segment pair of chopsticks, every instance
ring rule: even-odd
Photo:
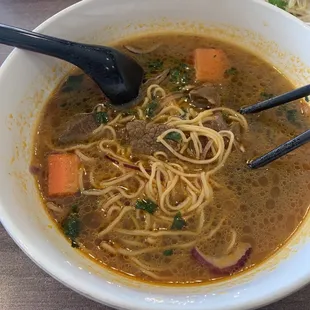
[[[305,144],[310,141],[310,130],[307,131],[290,140],[271,151],[264,155],[255,159],[247,161],[248,166],[252,169],[256,169],[264,166],[274,161]],[[239,111],[242,114],[251,114],[256,113],[276,107],[290,102],[299,99],[304,98],[310,95],[310,85],[307,85],[290,92],[289,92],[250,106],[241,108]]]

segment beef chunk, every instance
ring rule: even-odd
[[[195,88],[189,92],[189,96],[192,104],[197,107],[200,108],[205,109],[209,109],[220,106],[220,98],[218,89],[215,85],[211,84],[205,84],[196,88]]]
[[[214,114],[215,118],[215,120],[211,121],[205,123],[204,126],[212,129],[218,132],[224,130],[229,130],[229,126],[228,125],[224,119],[223,114],[219,112]]]
[[[65,128],[61,134],[60,135],[58,139],[59,143],[63,143],[80,142],[86,140],[95,129],[99,126],[94,117],[93,113],[86,113],[84,114],[78,114],[71,119],[71,120],[66,123]]]
[[[145,121],[141,120],[137,120],[130,122],[126,125],[127,137],[128,144],[130,144],[132,148],[132,152],[136,154],[140,154],[151,155],[158,151],[163,151],[167,152],[166,147],[161,144],[162,143],[157,142],[157,137],[170,128],[170,127],[164,124],[150,124]],[[172,141],[166,141],[171,145],[175,147],[176,143]]]

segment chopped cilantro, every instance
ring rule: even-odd
[[[166,140],[171,140],[177,142],[179,142],[182,138],[181,134],[177,132],[172,132],[168,133],[165,137]]]
[[[283,0],[268,0],[269,3],[282,9],[285,10],[287,6],[287,2]]]
[[[193,68],[188,65],[184,63],[180,63],[170,70],[170,82],[171,82],[175,85],[177,85],[177,89],[180,89],[191,82],[192,79],[193,81],[193,75],[194,71]]]
[[[186,226],[186,222],[184,218],[183,220],[181,213],[179,211],[174,218],[171,228],[173,230],[181,230]]]
[[[232,76],[237,74],[238,72],[238,71],[235,67],[231,67],[231,68],[226,70],[225,73],[226,76]]]
[[[151,214],[155,214],[154,213],[158,207],[156,203],[149,199],[147,199],[139,200],[141,199],[137,200],[135,207],[136,209],[143,210]]]
[[[100,112],[96,112],[95,115],[95,119],[98,124],[104,124],[108,123],[108,117],[107,113],[103,111],[98,111]]]
[[[163,253],[164,256],[169,256],[173,255],[173,250],[171,249],[167,250],[166,249]]]
[[[267,100],[273,97],[274,97],[274,95],[270,93],[262,92],[261,91],[260,96],[265,100]]]
[[[71,239],[71,241],[73,241],[79,236],[80,230],[80,221],[77,214],[75,214],[71,213],[64,222],[62,226],[63,230],[65,235]]]
[[[81,75],[73,75],[69,76],[63,85],[61,89],[62,92],[69,92],[74,90],[78,88],[82,83],[84,78],[84,74],[79,74]]]
[[[148,118],[151,118],[155,116],[156,111],[158,107],[158,102],[155,100],[154,99],[151,103],[150,102],[146,108],[145,113]]]
[[[148,67],[152,72],[159,71],[163,68],[163,60],[159,59],[154,59],[156,60],[153,60],[148,63]]]

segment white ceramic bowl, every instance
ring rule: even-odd
[[[28,171],[32,148],[32,139],[39,114],[51,92],[70,68],[69,65],[55,59],[19,50],[12,53],[1,68],[0,75],[0,85],[1,103],[0,126],[1,147],[0,156],[0,209],[1,221],[11,236],[29,257],[55,278],[80,293],[102,303],[122,309],[172,310],[176,309],[233,310],[252,309],[274,301],[298,289],[310,281],[310,221],[309,216],[292,239],[277,253],[262,265],[227,281],[203,286],[179,287],[165,287],[137,282],[123,277],[97,265],[74,250],[57,230],[42,207],[33,179]],[[44,33],[78,41],[107,44],[120,38],[135,34],[162,31],[180,31],[211,35],[230,40],[260,55],[281,70],[298,86],[308,82],[310,73],[310,30],[301,22],[281,10],[261,2],[252,0],[156,0],[152,1],[140,0],[85,0],[61,12],[42,24],[37,30]]]

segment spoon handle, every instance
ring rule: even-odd
[[[95,81],[106,96],[114,105],[122,105],[135,99],[138,95],[144,72],[141,66],[135,60],[113,48],[104,46],[84,44],[57,38],[26,30],[6,25],[0,24],[0,44],[3,44],[58,58],[71,63],[81,69]]]
[[[83,63],[85,68],[85,61],[86,61],[93,56],[92,49],[86,44],[81,44],[74,42],[49,36],[39,33],[23,29],[2,24],[0,24],[0,44],[8,45],[34,52],[58,58],[69,62],[79,67]],[[101,56],[105,55],[110,57],[111,53],[110,50],[100,45],[100,50]],[[111,65],[109,61],[107,61],[107,66]]]
[[[65,60],[71,62],[70,55],[66,52],[68,47],[72,49],[75,43],[61,39],[56,38],[34,32],[10,26],[2,24],[0,24],[0,44],[8,45],[51,56]]]

